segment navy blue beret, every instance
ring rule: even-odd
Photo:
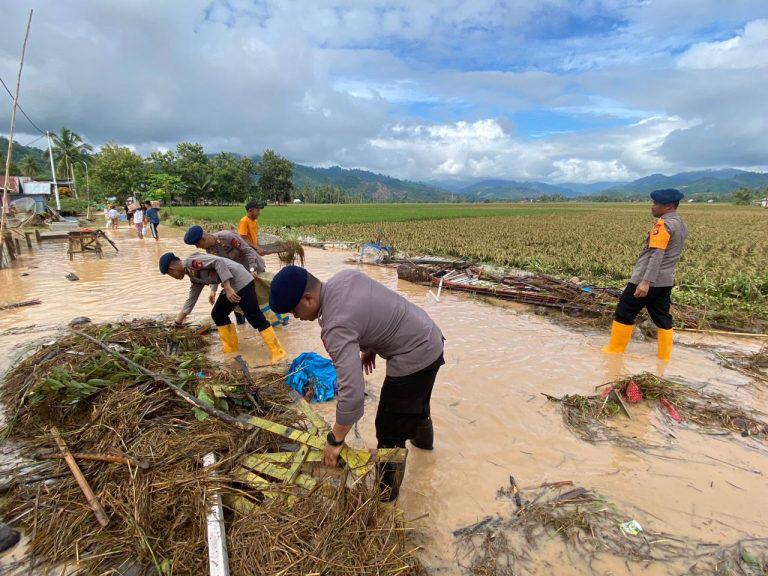
[[[308,278],[308,274],[305,268],[291,265],[283,268],[274,276],[271,283],[270,290],[269,307],[276,313],[284,314],[292,311],[300,301],[305,291]]]
[[[679,201],[685,197],[683,193],[676,189],[662,189],[651,192],[650,196],[657,204],[671,204]]]
[[[172,252],[167,252],[160,257],[159,262],[159,269],[162,274],[166,274],[170,265],[172,261],[180,259]]]
[[[204,232],[201,226],[195,225],[188,229],[184,236],[184,243],[188,245],[195,245],[202,237]]]

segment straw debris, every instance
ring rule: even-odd
[[[671,414],[670,408],[678,414],[683,423],[695,424],[701,432],[735,432],[745,436],[756,436],[764,439],[768,433],[768,416],[741,408],[724,395],[716,393],[707,393],[684,384],[660,378],[650,373],[644,373],[611,382],[602,387],[602,394],[589,396],[569,395],[559,398],[546,395],[548,399],[560,402],[564,424],[581,438],[590,442],[608,442],[629,447],[656,447],[642,440],[627,436],[610,421],[623,412],[623,408],[615,398],[613,391],[625,398],[628,385],[633,382],[642,394],[644,401],[653,402],[662,413]]]
[[[206,496],[215,490],[225,501],[231,574],[420,574],[422,569],[407,538],[408,530],[396,508],[383,505],[369,477],[318,482],[313,490],[252,473],[256,488],[241,475],[244,457],[286,450],[286,440],[263,429],[242,429],[203,413],[196,413],[163,384],[124,363],[83,336],[68,334],[32,353],[8,373],[0,394],[9,416],[2,435],[18,456],[0,475],[0,518],[31,535],[30,550],[36,569],[45,572],[72,565],[82,574],[106,574],[134,566],[140,573],[179,574],[207,574]],[[181,387],[201,400],[205,397],[218,409],[233,415],[246,414],[305,431],[311,424],[292,406],[283,374],[270,369],[252,371],[253,385],[245,385],[242,370],[213,363],[204,355],[209,340],[192,328],[169,327],[152,321],[86,326],[82,331]],[[60,430],[70,452],[120,456],[117,462],[81,459],[77,462],[108,516],[109,524],[101,529],[70,471],[62,459],[46,457],[58,450],[49,431],[52,424]],[[217,453],[217,463],[208,469],[201,466],[204,454]]]
[[[636,535],[621,527],[633,516],[623,512],[599,494],[581,487],[564,491],[546,487],[537,494],[530,493],[522,495],[533,499],[510,517],[493,523],[483,531],[467,533],[458,540],[459,550],[463,557],[461,564],[466,573],[476,576],[506,576],[526,573],[536,559],[535,551],[542,544],[558,538],[565,546],[571,560],[579,559],[589,565],[598,555],[606,554],[635,562],[663,562],[686,568],[682,572],[693,574],[763,574],[768,557],[768,538],[745,539],[724,547],[716,544],[688,539],[642,527]]]

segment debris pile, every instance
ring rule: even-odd
[[[748,353],[737,351],[730,351],[727,353],[717,353],[717,357],[722,365],[740,372],[763,384],[768,383],[768,344],[756,352]]]
[[[621,292],[615,289],[590,285],[577,278],[565,280],[546,274],[515,269],[505,269],[475,264],[465,259],[454,260],[432,257],[410,258],[405,256],[383,258],[381,265],[396,266],[398,278],[420,284],[433,286],[532,305],[561,312],[561,318],[571,324],[607,324],[612,317]],[[701,328],[705,326],[735,331],[736,328],[707,321],[705,313],[687,305],[673,304],[673,315],[679,326]]]
[[[420,574],[422,569],[407,538],[408,529],[395,506],[381,504],[370,473],[375,461],[366,451],[347,449],[346,467],[316,480],[318,426],[326,425],[301,403],[297,410],[281,372],[271,368],[251,372],[242,360],[240,366],[220,366],[204,356],[209,340],[198,329],[172,327],[148,321],[84,326],[40,347],[9,372],[0,393],[8,416],[2,436],[16,458],[0,473],[0,519],[29,535],[29,554],[20,567],[49,571],[68,565],[83,574],[155,571],[159,574],[200,574],[208,572],[207,512],[212,494],[223,499],[230,574]],[[105,517],[100,518],[66,459],[72,457]],[[203,467],[203,458],[215,453],[216,464]]]
[[[549,399],[560,403],[565,425],[581,438],[591,442],[609,442],[630,447],[649,447],[641,440],[627,436],[609,422],[613,417],[622,413],[629,415],[626,403],[639,392],[639,400],[655,402],[661,411],[679,423],[692,423],[704,432],[721,431],[737,432],[744,436],[756,436],[764,438],[768,435],[768,415],[747,411],[736,405],[726,396],[716,393],[707,393],[684,384],[660,378],[650,373],[643,373],[638,375],[627,377],[601,386],[602,393],[590,396],[568,395],[561,398],[545,395]]]
[[[606,554],[629,561],[646,562],[674,562],[686,567],[685,574],[737,574],[754,575],[763,574],[768,564],[768,538],[745,539],[726,547],[711,543],[692,540],[644,528],[600,495],[581,487],[571,488],[563,492],[562,482],[553,487],[549,485],[538,486],[538,494],[522,494],[533,497],[508,518],[496,517],[479,528],[461,533],[459,540],[459,561],[466,572],[474,576],[511,576],[528,572],[526,568],[536,559],[535,551],[539,545],[553,538],[559,538],[564,542],[572,561],[578,559],[590,564],[597,556]]]

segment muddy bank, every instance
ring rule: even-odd
[[[594,386],[625,374],[660,371],[655,358],[655,342],[633,342],[624,360],[599,353],[607,334],[595,331],[573,331],[540,318],[521,305],[494,306],[463,295],[444,293],[438,304],[426,288],[399,281],[394,270],[366,266],[359,269],[425,308],[446,334],[446,364],[440,374],[432,402],[437,438],[434,453],[412,450],[400,503],[409,519],[429,514],[423,521],[423,560],[438,573],[457,574],[453,530],[494,514],[508,515],[515,507],[510,501],[497,499],[497,491],[512,473],[523,487],[547,481],[570,480],[608,496],[644,525],[682,537],[726,544],[743,537],[768,535],[762,496],[768,472],[768,451],[752,439],[729,436],[705,436],[681,426],[674,427],[673,447],[658,456],[609,445],[585,443],[564,427],[558,408],[540,394],[591,394]],[[168,249],[182,255],[192,251],[181,243],[180,231],[161,227],[162,241],[137,240],[125,227],[115,235],[121,253],[67,260],[64,242],[40,244],[31,255],[25,251],[17,267],[0,271],[4,301],[40,299],[43,304],[0,312],[0,369],[7,369],[10,357],[28,342],[41,338],[78,315],[97,320],[175,314],[186,296],[188,284],[158,275],[157,258]],[[751,385],[748,377],[719,366],[708,350],[677,346],[665,374],[709,384],[707,388],[727,395],[735,402],[768,411],[768,391]],[[565,549],[555,540],[538,551],[532,574],[630,573],[622,561],[604,557],[594,567],[568,559]],[[308,350],[323,353],[318,326],[293,320],[279,334],[291,356]],[[307,267],[324,280],[345,266],[349,252],[307,249]],[[374,445],[373,421],[375,402],[384,374],[381,366],[369,380],[371,400],[352,440],[360,445]],[[642,438],[653,438],[671,426],[652,411],[625,423],[630,432]],[[269,358],[259,335],[247,328],[241,335],[241,353],[250,364],[261,364]],[[686,565],[653,565],[644,574],[681,573]],[[725,342],[741,347],[750,342],[685,336],[700,343]],[[207,318],[207,303],[202,299],[191,320]],[[334,414],[330,403],[320,409],[327,418]],[[267,268],[277,270],[277,258],[270,255]],[[213,356],[221,356],[219,342],[213,339]],[[81,279],[73,282],[64,277],[70,271]]]

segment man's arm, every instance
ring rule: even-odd
[[[262,272],[266,269],[264,261],[256,250],[248,241],[238,237],[234,234],[228,233],[225,237],[232,247],[238,250],[248,263],[249,269],[253,269],[254,272]]]
[[[213,267],[219,277],[219,281],[223,287],[227,286],[229,281],[233,278],[233,275],[228,268],[226,259],[219,257],[213,257]]]
[[[364,412],[364,398],[365,386],[360,356],[360,347],[357,334],[347,326],[335,326],[325,331],[323,338],[337,372],[338,392],[338,397],[336,409],[336,420],[333,426],[332,432],[337,442],[343,442],[356,421],[360,419]],[[325,465],[335,466],[342,446],[332,446],[327,443],[325,447],[323,461]]]
[[[184,304],[181,311],[178,315],[176,320],[177,324],[183,322],[186,317],[192,312],[204,286],[203,284],[191,283],[189,293],[187,299]]]
[[[635,297],[641,298],[647,296],[650,287],[652,283],[656,282],[666,250],[672,237],[672,234],[664,220],[660,219],[654,226],[649,237],[648,247],[652,250],[647,263],[644,275],[635,292]]]

